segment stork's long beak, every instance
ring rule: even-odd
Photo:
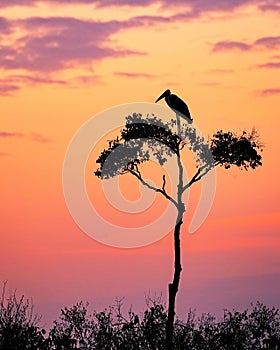
[[[159,96],[155,102],[156,103],[160,100],[165,97],[165,91],[160,97]]]

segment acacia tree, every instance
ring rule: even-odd
[[[186,210],[183,200],[183,195],[186,190],[208,173],[212,169],[219,165],[227,169],[234,165],[241,169],[254,169],[262,165],[260,152],[262,147],[255,129],[250,132],[243,131],[241,135],[230,132],[218,131],[206,142],[198,133],[195,127],[187,123],[182,123],[178,115],[167,123],[153,115],[148,115],[144,117],[139,113],[134,113],[126,117],[126,123],[119,136],[109,141],[108,148],[103,150],[96,161],[100,166],[95,172],[96,176],[102,179],[108,179],[115,176],[126,174],[130,174],[138,179],[143,185],[156,192],[160,193],[176,207],[177,216],[174,228],[174,269],[173,280],[168,286],[168,315],[166,323],[166,349],[173,349],[173,334],[176,296],[179,288],[180,277],[182,269],[181,260],[180,232],[183,221],[183,216]],[[150,160],[153,155],[162,166],[169,158],[175,156],[177,160],[178,173],[176,197],[166,191],[166,177],[162,174],[162,187],[156,187],[144,179],[141,173],[141,164]],[[190,181],[184,183],[184,169],[182,161],[182,153],[187,148],[195,154],[196,170]]]

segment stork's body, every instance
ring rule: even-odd
[[[187,104],[184,101],[174,94],[171,94],[171,92],[169,89],[165,91],[155,102],[157,102],[163,98],[165,98],[165,100],[168,105],[175,113],[180,115],[183,118],[189,122],[187,123],[191,123],[193,122],[193,118],[192,120]]]

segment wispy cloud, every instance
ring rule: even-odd
[[[280,94],[280,87],[278,88],[272,88],[264,89],[256,92],[260,95],[265,97],[267,96],[276,95]]]
[[[24,135],[23,133],[15,132],[0,131],[0,138],[14,138],[14,137],[18,138],[19,137],[23,137]]]
[[[71,84],[75,85],[73,86],[80,85],[84,85],[103,84],[102,77],[99,75],[82,75],[77,77],[76,77],[71,80]]]
[[[28,133],[16,132],[4,131],[0,131],[0,138],[4,139],[23,138],[27,139],[40,143],[46,143],[50,141],[50,139],[41,134],[37,133]]]
[[[0,84],[4,84],[6,86],[12,83],[16,84],[20,84],[22,83],[30,85],[45,84],[66,85],[67,83],[66,81],[58,79],[53,79],[47,76],[29,75],[10,75],[0,79]]]
[[[19,86],[11,84],[4,83],[0,82],[0,96],[11,96],[14,92],[19,90],[20,88]]]
[[[271,49],[276,49],[280,47],[280,36],[270,36],[268,37],[264,37],[257,39],[254,43],[255,46],[264,47],[262,48]]]
[[[68,83],[64,80],[58,79],[54,79],[50,77],[46,76],[38,76],[34,75],[30,76],[26,75],[10,75],[4,80],[12,82],[18,82],[27,83],[32,85],[41,84],[50,84],[61,85],[65,85]]]
[[[262,64],[256,66],[254,66],[258,68],[271,69],[280,69],[280,62],[269,62]]]
[[[213,86],[219,86],[222,84],[218,82],[201,82],[200,85],[203,86],[208,86],[206,87]]]
[[[274,55],[270,58],[275,59],[280,59],[280,55]]]
[[[146,73],[130,72],[114,72],[114,75],[127,78],[146,78],[148,79],[157,77],[155,75]]]
[[[1,34],[6,34],[10,32],[10,30],[11,26],[9,21],[5,18],[4,17],[0,17],[0,30]]]
[[[11,96],[17,91],[21,89],[22,85],[27,85],[32,86],[40,84],[64,85],[68,84],[67,83],[66,81],[57,79],[53,79],[47,76],[29,75],[10,75],[0,79],[0,95],[5,96]]]
[[[265,11],[279,12],[280,14],[280,3],[276,4],[274,0],[269,0],[271,1],[266,1],[258,7],[262,10]]]
[[[214,44],[212,48],[212,52],[231,51],[248,51],[252,50],[252,46],[243,42],[235,41],[231,41],[228,40],[224,41],[220,41]]]
[[[27,138],[33,141],[40,143],[46,143],[50,142],[50,139],[41,134],[37,133],[31,133],[25,136],[27,137]]]
[[[20,38],[15,39],[13,47],[4,45],[0,46],[0,67],[7,69],[24,69],[37,72],[52,72],[67,68],[72,68],[78,64],[90,64],[108,57],[119,57],[133,55],[140,55],[144,53],[124,48],[117,48],[111,47],[110,36],[125,28],[141,25],[141,22],[148,19],[136,19],[124,22],[115,21],[101,22],[82,20],[69,17],[51,17],[47,18],[37,17],[32,17],[22,20],[12,21],[12,24],[22,29],[26,33]]]
[[[180,8],[180,13],[177,14],[177,19],[197,18],[202,14],[214,12],[217,13],[225,13],[234,11],[236,9],[251,5],[256,7],[261,11],[269,11],[277,13],[280,13],[280,4],[274,0],[215,0],[211,1],[207,0],[176,0],[172,1],[168,0],[108,0],[102,0],[0,0],[0,8],[19,6],[34,6],[43,3],[48,3],[52,5],[62,6],[69,5],[86,5],[105,8],[108,7],[120,7],[124,6],[137,7],[146,7],[150,5],[156,4],[160,6],[164,9],[169,8],[167,9],[174,8],[172,9]],[[175,20],[174,16],[173,20]]]
[[[87,71],[95,72],[97,63],[108,58],[112,59],[122,57],[146,55],[148,53],[126,47],[119,46],[116,40],[111,37],[122,31],[134,28],[169,24],[178,21],[183,21],[187,18],[196,18],[205,13],[218,11],[226,12],[245,5],[255,3],[262,3],[266,0],[216,0],[212,1],[204,0],[199,1],[195,0],[176,0],[172,2],[165,0],[158,1],[154,0],[109,0],[105,2],[98,0],[52,0],[48,3],[60,5],[67,4],[85,4],[99,6],[146,6],[152,4],[158,4],[166,8],[174,8],[172,16],[150,15],[133,17],[123,21],[113,20],[104,22],[67,17],[32,17],[21,19],[7,19],[0,16],[0,31],[2,35],[0,43],[0,67],[7,72],[12,71],[13,75],[0,80],[0,96],[10,96],[25,84],[33,85],[38,84],[74,85],[79,83],[86,84],[94,78],[85,75],[75,82],[52,78],[62,70],[85,67]],[[274,49],[280,46],[280,37],[265,37],[257,39],[254,43],[227,40],[218,42],[213,44],[212,51],[216,52],[237,50],[243,52],[252,51],[255,47]],[[31,6],[39,4],[42,0],[0,0],[0,7],[15,6]],[[122,72],[117,72],[114,74],[125,77],[152,78],[149,74]],[[13,74],[16,70],[21,72],[26,70],[26,74],[19,75]],[[9,38],[10,45],[7,44],[6,38]]]
[[[229,41],[231,40],[220,41],[213,44],[212,48],[212,52],[231,51],[241,51],[246,52],[251,51],[257,49],[264,49],[271,50],[278,49],[280,46],[280,36],[272,36],[268,37],[263,37],[259,38],[252,43],[248,43],[240,41]]]
[[[209,73],[220,74],[227,74],[234,73],[234,70],[232,69],[213,69],[209,70]]]
[[[15,70],[26,71],[26,74],[16,74],[4,76],[0,80],[0,96],[10,96],[24,85],[46,84],[67,85],[88,84],[94,78],[85,76],[78,79],[73,78],[67,81],[53,77],[55,74],[66,69],[84,67],[88,70],[94,71],[94,64],[106,58],[110,58],[123,57],[133,55],[145,55],[145,52],[138,51],[120,47],[115,47],[116,43],[111,40],[112,35],[122,30],[144,25],[152,25],[153,20],[151,16],[135,17],[124,22],[118,21],[99,22],[90,20],[83,20],[70,17],[50,17],[46,18],[38,17],[32,17],[24,19],[8,21],[4,19],[0,19],[0,29],[4,27],[16,32],[16,36],[10,35],[10,32],[6,34],[11,44],[5,44],[5,33],[1,31],[2,37],[0,40],[0,68],[4,69],[7,73],[10,71],[15,72]],[[160,17],[154,21],[161,22],[165,20]],[[97,82],[96,74],[93,81]]]
[[[272,11],[279,11],[279,4],[275,4],[275,1],[269,0],[215,0],[211,1],[207,0],[175,0],[171,2],[168,0],[108,0],[101,0],[1,0],[0,4],[0,8],[15,6],[32,6],[40,3],[41,2],[62,5],[66,4],[69,5],[94,5],[97,7],[108,7],[112,6],[119,7],[123,6],[138,7],[145,7],[156,3],[164,7],[173,7],[188,8],[191,12],[196,13],[215,11],[231,11],[237,8],[248,5],[253,5],[258,6],[260,10],[265,11],[269,10]]]

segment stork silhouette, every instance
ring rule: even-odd
[[[164,98],[169,107],[177,114],[187,121],[191,124],[193,120],[190,114],[187,104],[175,94],[171,94],[171,92],[168,88],[167,90],[165,90],[163,94],[159,97],[157,99],[155,102],[156,103],[160,100]]]

